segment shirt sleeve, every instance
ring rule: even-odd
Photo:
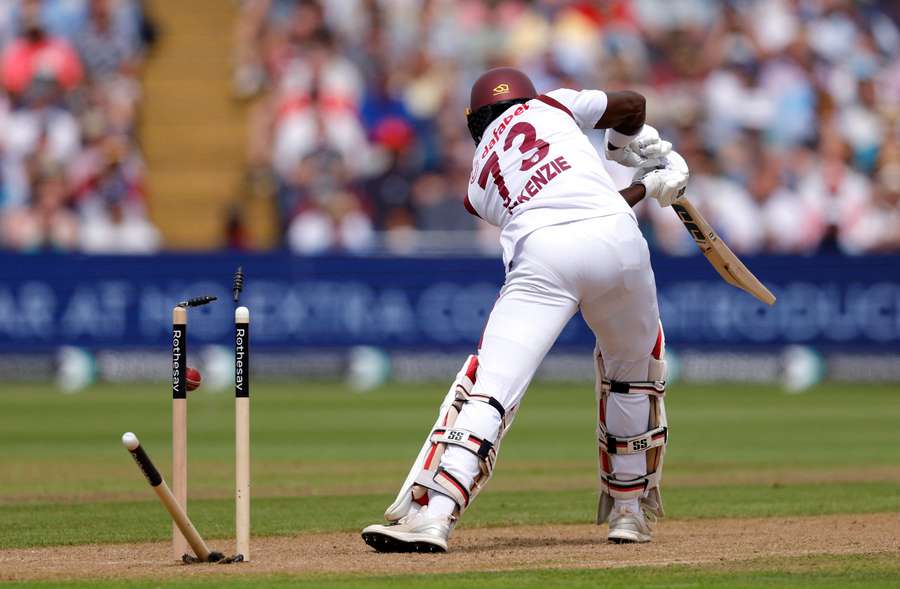
[[[466,210],[471,214],[482,219],[483,217],[477,210],[474,205],[473,202],[478,200],[477,191],[481,190],[480,186],[477,184],[476,177],[477,169],[473,161],[473,168],[465,197],[463,203]],[[473,196],[473,192],[477,193]]]
[[[561,88],[547,93],[547,95],[556,100],[569,109],[579,127],[586,130],[592,129],[605,112],[608,100],[605,92],[598,90],[588,90],[578,91],[565,88]]]
[[[481,218],[481,215],[476,211],[469,198],[468,193],[464,198],[464,206],[468,213],[474,216]]]

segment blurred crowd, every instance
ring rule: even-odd
[[[147,221],[144,187],[145,173],[135,134],[141,97],[140,73],[142,59],[156,37],[155,29],[144,13],[141,0],[0,0],[0,248],[24,252],[49,251],[83,251],[93,253],[149,252],[160,248],[159,232]]]
[[[236,32],[235,94],[251,102],[248,190],[269,190],[277,200],[285,245],[298,252],[369,251],[383,236],[389,249],[402,252],[442,243],[495,244],[493,230],[467,214],[463,206],[473,148],[463,117],[471,82],[485,67],[515,65],[532,75],[540,92],[560,87],[638,90],[648,97],[648,117],[687,159],[692,169],[690,194],[737,252],[801,253],[838,250],[849,253],[900,251],[900,3],[895,1],[805,0],[585,0],[243,0]],[[644,202],[638,212],[653,246],[677,255],[697,251],[672,212]],[[609,166],[621,186],[629,184],[631,171]]]

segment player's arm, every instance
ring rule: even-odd
[[[476,209],[474,203],[483,202],[483,190],[480,185],[476,180],[478,178],[474,162],[473,164],[473,169],[465,196],[463,200],[463,204],[466,211],[470,214],[480,219],[484,219],[483,215]]]
[[[632,91],[624,91],[622,92],[607,92],[607,107],[600,119],[594,125],[594,129],[611,129],[618,135],[629,138],[625,145],[643,128],[646,117],[646,100],[643,95]],[[620,191],[620,193],[628,205],[632,208],[646,197],[646,189],[643,183],[637,182]]]
[[[630,207],[633,207],[644,199],[646,195],[646,189],[644,184],[637,182],[619,191],[623,198]]]
[[[621,92],[606,92],[607,102],[606,109],[594,125],[594,129],[611,129],[617,133],[630,138],[622,147],[625,145],[639,133],[644,125],[646,117],[646,100],[643,95],[632,91],[625,91]]]
[[[582,130],[599,129],[607,129],[604,152],[608,159],[629,167],[642,167],[652,160],[661,160],[671,149],[671,143],[661,140],[657,131],[652,126],[645,124],[646,114],[646,100],[643,95],[633,91],[613,92],[605,92],[598,90],[586,90],[578,91],[562,88],[547,93],[538,99],[550,105],[561,109],[568,113]]]
[[[651,126],[645,124],[646,116],[646,100],[643,95],[633,91],[607,92],[607,107],[594,126],[597,129],[607,129],[604,151],[608,159],[630,167],[638,167],[646,164],[648,160],[663,158],[671,149],[671,143],[661,140],[658,132]]]

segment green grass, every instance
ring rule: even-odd
[[[666,489],[664,497],[667,511],[675,518],[763,517],[900,511],[900,496],[896,492],[896,483],[883,482],[848,485],[807,484],[783,486],[748,485]],[[42,503],[0,506],[0,520],[5,524],[0,536],[0,548],[159,540],[170,537],[171,525],[161,506],[149,501],[155,497],[148,492],[148,501],[91,502],[74,504]],[[356,530],[380,520],[383,511],[394,495],[379,494],[358,496],[267,497],[253,500],[253,535],[287,535],[303,532]],[[484,493],[468,513],[459,528],[509,525],[592,522],[595,516],[596,500],[593,488],[584,490]],[[212,539],[232,537],[234,527],[234,504],[232,499],[190,501],[191,517],[204,536]]]
[[[900,464],[900,396],[894,386],[871,386],[856,391],[845,385],[823,385],[803,395],[785,395],[773,387],[671,386],[667,403],[671,433],[664,496],[670,518],[749,517],[900,511],[895,465]],[[62,395],[43,385],[7,385],[0,395],[4,409],[0,413],[0,548],[167,539],[171,525],[118,439],[124,431],[135,431],[164,474],[170,472],[170,401],[164,386],[100,386],[76,395]],[[332,383],[257,383],[252,404],[254,535],[287,535],[305,531],[353,530],[377,520],[399,485],[430,426],[447,385],[393,386],[362,395]],[[511,433],[505,441],[494,480],[465,517],[462,526],[590,522],[595,508],[594,398],[590,386],[534,384]],[[233,531],[233,401],[229,395],[196,392],[190,401],[190,509],[196,525],[210,538],[229,537]],[[539,571],[471,576],[479,587],[506,587],[515,578],[517,587],[548,586],[548,579],[572,587],[602,584],[692,587],[692,569],[669,568],[601,571]],[[886,580],[880,570],[812,566],[803,574],[763,567],[741,572],[709,570],[701,586],[882,586]],[[398,580],[340,580],[271,578],[265,586],[373,586]],[[238,577],[219,584],[224,587],[262,586]],[[156,585],[137,582],[121,586],[148,587]]]
[[[885,467],[900,464],[900,397],[893,386],[870,386],[858,392],[844,386],[822,386],[804,395],[785,395],[773,388],[728,386],[676,387],[670,389],[668,404],[671,437],[666,476],[676,479],[737,474],[818,472]],[[255,388],[252,411],[254,487],[258,495],[366,494],[369,487],[383,493],[397,487],[433,421],[445,385],[397,386],[364,395],[353,394],[340,385],[303,383],[295,385],[261,384]],[[42,386],[7,385],[1,396],[4,409],[0,414],[0,469],[8,475],[0,489],[0,502],[69,498],[90,495],[130,494],[138,498],[138,480],[118,439],[123,431],[134,430],[164,473],[169,469],[170,402],[163,386],[102,386],[77,395],[62,395]],[[534,385],[505,444],[492,487],[515,488],[522,482],[561,480],[565,487],[594,485],[594,399],[589,386]],[[189,403],[191,495],[227,497],[233,481],[233,402],[227,394],[198,393]]]

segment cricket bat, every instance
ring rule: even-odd
[[[750,271],[721,239],[711,226],[687,198],[680,198],[672,207],[704,255],[726,282],[749,293],[759,300],[769,305],[773,305],[777,299],[772,292],[753,275]]]

